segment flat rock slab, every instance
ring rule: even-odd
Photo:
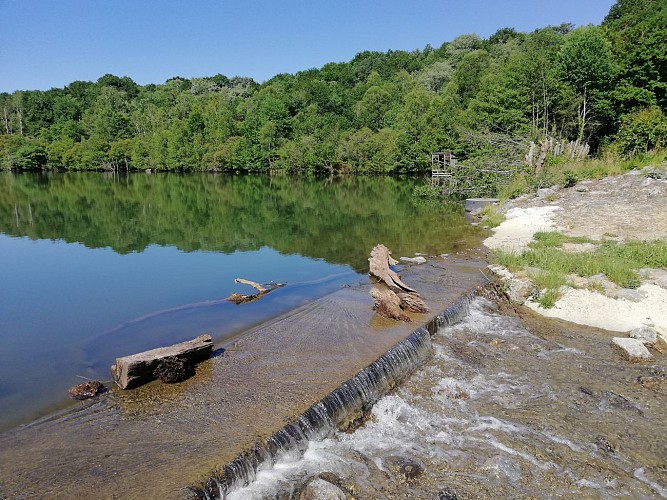
[[[616,337],[612,339],[612,344],[621,351],[625,359],[631,362],[648,362],[653,361],[653,357],[646,347],[644,345],[642,341],[632,338],[626,338]]]
[[[228,462],[260,440],[268,437],[379,357],[485,281],[481,272],[485,263],[471,260],[451,258],[446,261],[436,260],[401,270],[402,279],[418,291],[432,312],[425,314],[411,313],[412,323],[400,323],[375,315],[372,310],[371,285],[367,278],[361,276],[362,283],[342,289],[250,330],[225,344],[226,351],[200,363],[194,376],[179,384],[149,383],[128,392],[115,387],[105,396],[76,405],[60,413],[0,435],[0,497],[66,499],[77,498],[182,499],[186,485],[201,483],[216,468]]]

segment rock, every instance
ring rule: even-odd
[[[153,372],[154,377],[164,383],[176,383],[181,382],[192,376],[194,373],[194,369],[191,363],[186,359],[173,356],[174,357],[166,357],[159,361]]]
[[[513,278],[513,275],[506,267],[498,265],[490,265],[486,267],[495,275],[501,278],[508,279]]]
[[[667,180],[667,171],[660,170],[650,166],[643,168],[642,172],[647,178],[651,179],[662,180]]]
[[[575,187],[575,191],[582,193],[584,193],[589,192],[589,188],[587,186],[583,186],[579,185]]]
[[[79,384],[69,389],[69,394],[73,399],[83,400],[91,398],[96,396],[106,391],[106,387],[102,383],[98,381],[90,381],[83,383]]]
[[[445,488],[439,492],[438,497],[439,500],[458,500],[459,498],[456,492],[452,488],[448,487]]]
[[[491,265],[487,267],[492,273],[501,279],[500,286],[501,291],[505,294],[509,301],[513,303],[524,304],[528,298],[534,293],[535,287],[531,280],[524,278],[514,278],[514,275],[505,267],[497,265]]]
[[[629,337],[641,341],[644,345],[648,346],[652,346],[656,344],[658,340],[658,335],[656,330],[648,326],[642,326],[637,328],[636,328],[629,332]]]
[[[556,194],[556,190],[552,188],[539,188],[537,191],[537,196],[541,198],[544,198],[548,196],[552,196]]]
[[[302,491],[299,497],[300,500],[346,500],[346,495],[342,490],[333,484],[320,478],[316,478],[309,482]]]
[[[401,456],[390,456],[383,459],[383,465],[385,466],[395,475],[401,476],[408,481],[412,480],[423,474],[424,470],[423,464],[415,459]]]
[[[413,257],[400,257],[400,261],[409,263],[418,264],[422,264],[426,263],[427,259],[420,255],[419,256]]]
[[[615,453],[615,450],[613,446],[607,439],[607,438],[602,435],[598,435],[595,440],[595,443],[600,450],[607,453]]]
[[[507,298],[513,303],[524,304],[529,297],[535,292],[535,285],[528,279],[514,279],[514,278],[509,281],[509,286],[505,291]]]
[[[652,361],[653,357],[641,341],[636,339],[616,337],[612,339],[612,345],[620,349],[625,359],[630,362],[637,362]]]

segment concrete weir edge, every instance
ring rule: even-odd
[[[224,499],[228,493],[247,485],[255,479],[258,472],[272,467],[284,456],[289,453],[304,454],[310,440],[320,441],[330,436],[338,429],[344,430],[353,427],[369,413],[373,405],[397,386],[422,365],[432,352],[431,338],[439,328],[457,323],[468,314],[471,301],[477,296],[477,290],[472,290],[413,332],[355,375],[265,440],[256,442],[252,447],[242,452],[233,460],[214,470],[200,484],[186,486],[186,498],[207,500]]]

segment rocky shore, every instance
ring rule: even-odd
[[[565,244],[563,250],[574,252],[588,252],[596,247],[595,242],[610,238],[617,241],[667,239],[667,172],[647,168],[642,170],[634,170],[623,175],[596,180],[584,180],[564,190],[558,186],[540,190],[534,195],[525,195],[498,208],[507,218],[484,243],[490,249],[517,252],[525,250],[537,231],[557,231],[569,236],[586,236],[595,243]],[[635,332],[631,335],[648,334],[645,343],[654,348],[658,337],[667,340],[667,269],[640,269],[641,284],[636,288],[631,289],[619,287],[601,275],[589,277],[571,276],[572,286],[561,287],[560,297],[553,308],[543,308],[533,299],[535,288],[525,273],[520,272],[515,275],[500,266],[491,266],[491,269],[502,283],[511,301],[525,305],[543,316],[562,319],[575,323],[624,333]],[[618,342],[619,346],[633,360],[649,360],[649,354],[638,346],[643,343],[639,340]]]

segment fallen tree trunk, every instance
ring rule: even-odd
[[[377,244],[372,250],[369,260],[370,274],[382,281],[390,288],[397,288],[409,292],[417,292],[402,282],[399,275],[389,268],[390,265],[396,265],[398,262],[391,257],[391,253],[383,244]]]
[[[136,387],[155,379],[154,371],[163,359],[173,357],[181,358],[193,364],[210,357],[213,347],[212,337],[206,333],[192,340],[169,346],[151,350],[116,359],[115,364],[110,368],[114,380],[120,388],[125,389]]]

